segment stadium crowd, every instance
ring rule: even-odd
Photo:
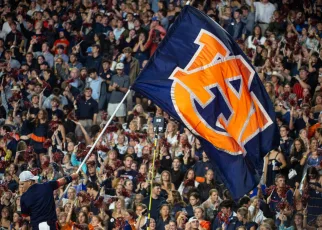
[[[80,176],[63,196],[64,186],[54,191],[56,210],[51,210],[57,218],[59,229],[98,229],[118,230],[125,229],[210,230],[257,230],[305,230],[322,229],[322,7],[322,0],[207,0],[201,1],[195,0],[190,3],[219,23],[237,42],[255,67],[275,108],[280,136],[280,145],[265,156],[264,172],[261,182],[255,189],[238,201],[234,201],[218,175],[217,169],[209,160],[198,140],[185,128],[140,94],[131,92],[116,114],[115,118],[82,168]],[[0,116],[0,164],[1,228],[10,230],[29,229],[42,220],[36,219],[49,208],[42,204],[32,215],[34,223],[30,223],[23,215],[29,212],[20,201],[25,191],[24,181],[19,181],[19,173],[26,169],[39,176],[38,183],[55,180],[76,171],[109,118],[160,43],[186,3],[182,0],[125,0],[1,0],[0,5],[0,71],[1,91]],[[156,148],[153,118],[161,116],[166,120],[166,131],[160,134]],[[152,203],[149,222],[148,215],[150,195]],[[153,168],[152,159],[155,151],[157,159]]]

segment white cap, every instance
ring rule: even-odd
[[[194,216],[192,217],[188,220],[188,223],[190,223],[194,221],[198,221],[198,219]]]
[[[25,182],[31,180],[36,180],[34,181],[38,180],[39,176],[35,176],[29,171],[24,171],[20,173],[19,178],[20,182]]]
[[[124,64],[122,63],[117,63],[116,68],[116,70],[120,69],[124,69]]]

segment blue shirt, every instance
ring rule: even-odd
[[[31,223],[33,230],[38,230],[39,223],[43,222],[47,222],[50,226],[54,226],[57,220],[55,204],[53,193],[59,186],[57,181],[51,181],[41,184],[35,184],[30,187],[21,197],[21,211],[22,215],[30,216]]]

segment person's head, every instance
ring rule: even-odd
[[[245,5],[241,7],[242,15],[242,16],[247,17],[249,12],[249,7],[246,5]]]
[[[240,208],[239,208],[237,212],[237,216],[238,220],[242,222],[248,219],[248,209],[246,207],[242,207]]]
[[[316,219],[316,225],[319,229],[320,228],[322,227],[322,214],[320,214]]]
[[[77,219],[79,224],[88,224],[88,217],[86,213],[82,211],[80,211],[78,215],[78,218]]]
[[[76,189],[74,187],[70,187],[67,192],[67,198],[70,200],[74,200],[76,196]]]
[[[155,230],[156,228],[156,221],[152,218],[150,218],[150,221],[149,226],[150,230]]]
[[[90,87],[86,87],[85,90],[84,94],[85,92],[85,97],[86,97],[90,98],[92,95],[92,89]]]
[[[233,16],[235,20],[239,20],[240,19],[242,14],[242,10],[238,9],[236,11],[235,9]]]
[[[214,178],[214,173],[212,169],[208,169],[206,172],[205,177],[207,182],[212,182]]]
[[[167,204],[163,204],[160,209],[160,216],[164,218],[169,217],[170,211],[170,206]]]
[[[185,175],[185,179],[194,180],[195,178],[195,173],[193,169],[189,169],[186,173]]]
[[[141,216],[143,211],[147,210],[147,206],[146,205],[142,203],[138,203],[136,206],[136,210],[135,211],[137,216]]]
[[[96,78],[97,80],[98,75],[97,77],[97,72],[95,71],[98,71],[94,68],[90,68],[88,71],[88,73],[91,79],[95,80]]]
[[[219,210],[224,214],[230,216],[232,211],[233,203],[235,203],[231,200],[226,200],[222,201],[219,207]]]
[[[273,230],[269,224],[265,223],[264,223],[262,224],[261,224],[259,229],[262,230]]]
[[[92,217],[91,224],[93,227],[96,227],[102,224],[102,220],[100,216],[96,215]]]
[[[125,179],[124,185],[125,189],[132,192],[134,187],[133,184],[132,180],[127,179],[126,181]]]
[[[161,174],[161,181],[162,185],[164,183],[171,183],[171,175],[169,171],[164,170]]]
[[[2,208],[1,215],[1,217],[4,219],[8,220],[10,216],[10,211],[9,207],[5,206]]]
[[[123,73],[124,68],[124,64],[122,63],[117,63],[116,67],[116,71],[119,76],[121,76]]]
[[[239,206],[241,207],[245,207],[248,208],[250,206],[251,202],[250,198],[247,196],[243,196],[245,197],[240,198],[239,202]]]
[[[261,27],[257,25],[257,26],[254,27],[253,32],[253,36],[259,37],[257,36],[261,37],[262,32],[261,31]]]
[[[103,59],[102,64],[103,69],[106,70],[110,69],[111,63],[108,59]]]
[[[161,192],[161,185],[158,183],[154,182],[152,185],[152,194],[156,196],[159,196]]]
[[[87,192],[91,197],[95,199],[97,194],[98,194],[99,190],[99,188],[97,184],[93,182],[89,182],[87,186]]]
[[[59,224],[61,224],[61,225],[66,223],[67,215],[67,213],[65,212],[59,212],[61,213],[57,213]]]
[[[218,190],[216,189],[211,189],[209,192],[209,196],[212,202],[214,202],[218,201],[219,195],[218,194]]]
[[[115,204],[115,208],[118,210],[124,210],[125,208],[125,202],[124,198],[120,197],[119,197]]]
[[[275,178],[275,184],[277,187],[278,188],[284,188],[286,184],[285,183],[285,176],[281,174],[277,174]]]
[[[100,45],[96,44],[93,44],[92,47],[92,53],[94,54],[98,54],[100,51]]]
[[[190,194],[189,197],[189,202],[191,206],[195,206],[199,204],[200,198],[199,194],[195,192],[194,192]]]
[[[195,207],[193,211],[194,211],[194,215],[198,220],[202,220],[204,217],[204,209],[202,207],[198,206],[199,207]]]
[[[299,71],[300,71],[300,74],[299,75],[301,80],[303,80],[303,81],[307,79],[308,77],[308,72],[309,74],[307,67],[306,66],[302,66]]]
[[[195,217],[191,217],[188,222],[189,224],[190,222],[191,229],[195,230],[193,229],[199,229],[200,223],[198,219],[194,216]]]
[[[283,124],[280,128],[280,135],[283,139],[283,137],[287,137],[288,135],[289,130],[288,126],[284,125]]]
[[[316,151],[318,147],[318,140],[316,138],[312,137],[310,141],[310,150],[312,151]]]
[[[133,162],[133,160],[132,156],[127,155],[124,159],[123,163],[124,163],[125,168],[128,168],[128,170],[131,166]]]
[[[87,167],[88,173],[91,177],[92,176],[96,175],[96,162],[95,160],[97,159],[91,159],[87,161]],[[92,157],[91,155],[90,159]],[[94,155],[93,157],[95,157]]]
[[[117,154],[116,150],[113,150],[113,149],[109,151],[108,154],[108,159],[113,160],[115,160],[117,158]]]
[[[173,159],[172,166],[174,169],[179,169],[181,164],[180,158],[176,157]]]
[[[294,224],[295,226],[299,226],[303,227],[303,221],[304,217],[303,214],[299,213],[296,213],[293,218]]]
[[[299,133],[299,136],[302,140],[306,139],[308,134],[306,129],[301,129]]]
[[[317,167],[311,166],[313,167],[309,167],[307,170],[306,179],[309,183],[310,180],[318,180],[319,176],[319,171],[315,168]]]
[[[175,220],[170,220],[168,225],[169,229],[170,230],[177,230],[177,225]]]
[[[22,191],[25,192],[34,184],[35,184],[39,177],[38,176],[34,176],[30,171],[24,171],[20,173],[19,178],[19,184],[22,188]]]
[[[13,218],[13,223],[20,223],[22,221],[22,217],[20,213],[17,211],[15,213],[14,211]]]
[[[56,108],[59,107],[60,102],[59,98],[55,97],[54,96],[51,100],[51,106],[52,108]]]
[[[145,175],[147,172],[147,165],[145,164],[141,164],[139,168],[139,173],[142,173],[140,174]]]

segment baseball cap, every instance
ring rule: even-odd
[[[92,47],[91,46],[87,48],[86,52],[88,53],[92,53]]]
[[[192,217],[188,220],[188,223],[190,223],[194,221],[198,221],[198,219],[194,216]]]
[[[157,16],[153,16],[155,17],[152,17],[152,21],[159,21],[159,18]]]
[[[19,178],[20,182],[25,182],[27,181],[34,180],[34,181],[38,180],[39,176],[35,176],[29,171],[24,171],[20,173]]]
[[[118,69],[124,69],[124,64],[122,63],[117,63],[116,67],[116,71]]]

